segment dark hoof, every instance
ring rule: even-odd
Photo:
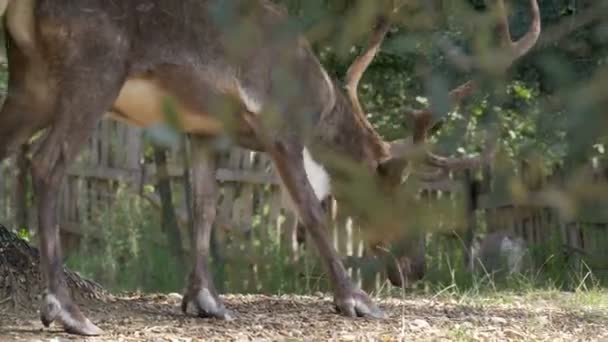
[[[103,334],[103,330],[95,325],[81,313],[78,307],[69,300],[60,300],[56,295],[46,293],[43,298],[40,311],[40,317],[42,322],[45,327],[49,327],[52,322],[56,321],[62,325],[67,333],[88,336],[95,336]]]
[[[354,289],[345,292],[343,295],[336,295],[334,300],[337,311],[341,314],[348,317],[359,317],[368,318],[383,319],[387,317],[385,313],[373,302],[365,292],[359,289]]]
[[[198,316],[204,318],[213,318],[221,320],[230,321],[234,320],[234,316],[233,313],[226,309],[222,301],[218,297],[213,295],[208,289],[203,289],[186,293],[183,298],[181,307],[184,314],[187,314],[188,308],[191,304],[194,307]]]

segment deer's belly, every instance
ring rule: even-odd
[[[194,111],[181,103],[178,98],[165,89],[160,86],[158,82],[152,79],[133,78],[128,80],[122,88],[110,114],[114,119],[142,127],[146,127],[168,122],[173,114],[177,114],[177,120],[183,131],[190,133],[207,134],[216,134],[222,131],[222,123],[207,113]],[[171,104],[168,111],[167,103]]]

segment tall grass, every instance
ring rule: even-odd
[[[138,196],[120,189],[112,207],[98,215],[96,220],[82,225],[87,228],[79,249],[71,252],[67,260],[68,266],[97,281],[113,291],[143,291],[180,292],[185,285],[186,275],[179,269],[190,270],[190,264],[180,268],[170,251],[166,237],[160,226],[159,212]],[[472,274],[465,266],[463,248],[460,240],[438,234],[428,238],[426,252],[427,271],[424,279],[406,291],[436,296],[449,295],[469,295],[485,292],[508,291],[526,291],[532,289],[552,289],[574,291],[587,291],[607,284],[607,279],[596,274],[583,258],[574,258],[561,252],[561,241],[550,241],[541,246],[533,246],[529,251],[534,261],[525,273],[501,277],[484,270]],[[329,291],[330,287],[312,244],[308,243],[301,247],[299,260],[293,261],[291,253],[279,237],[262,232],[267,221],[263,210],[255,218],[250,232],[231,232],[229,238],[221,242],[224,247],[221,253],[226,262],[212,262],[217,287],[227,293],[306,294]],[[372,293],[403,296],[402,290],[393,288],[385,282],[379,281]],[[374,279],[377,275],[369,274],[364,268],[359,272],[353,272],[356,278]]]
[[[167,239],[160,226],[159,212],[138,196],[132,194],[121,188],[117,194],[115,202],[109,210],[101,213],[96,220],[81,225],[84,229],[84,237],[78,250],[71,252],[66,261],[68,266],[84,275],[97,280],[109,289],[116,291],[176,291],[182,288],[185,275],[177,273],[176,260],[171,254],[167,244]]]

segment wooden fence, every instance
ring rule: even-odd
[[[280,187],[271,162],[265,154],[234,148],[220,156],[216,177],[220,185],[214,238],[221,244],[220,249],[225,259],[233,259],[229,262],[248,263],[249,275],[243,277],[245,290],[257,290],[263,283],[259,278],[267,260],[260,260],[270,255],[262,248],[253,248],[256,240],[258,245],[283,246],[287,262],[295,262],[299,255],[297,220]],[[91,225],[101,225],[98,218],[111,211],[121,185],[136,195],[141,195],[155,206],[159,206],[160,198],[154,193],[140,193],[145,185],[157,183],[155,164],[144,160],[142,130],[126,126],[111,120],[102,120],[76,162],[71,167],[59,195],[58,213],[63,247],[68,252],[77,248],[83,237],[98,234],[99,229],[87,229]],[[0,220],[8,226],[15,226],[15,159],[4,162],[0,167]],[[361,242],[355,240],[354,227],[350,224],[337,228],[333,235],[335,243],[347,257],[362,256]],[[168,155],[168,171],[175,192],[183,194],[184,162],[184,151],[175,147]],[[185,196],[173,196],[180,223],[181,236],[186,237],[182,246],[187,254],[190,247]],[[35,235],[36,219],[34,202],[30,198],[29,203],[28,227]]]
[[[216,176],[221,185],[216,226],[216,236],[225,255],[245,256],[252,272],[242,277],[247,284],[246,289],[253,290],[260,281],[261,269],[268,266],[267,251],[253,253],[254,241],[271,246],[281,246],[291,254],[285,257],[294,260],[298,258],[296,217],[286,205],[271,163],[264,154],[235,148],[221,156]],[[142,130],[126,126],[110,120],[103,120],[76,163],[72,167],[61,191],[58,209],[63,242],[67,250],[77,247],[83,235],[83,225],[94,224],[99,216],[111,210],[119,188],[126,185],[134,194],[140,191],[142,185],[155,183],[156,171],[153,163],[144,162]],[[470,210],[481,211],[488,231],[500,230],[513,232],[533,244],[545,242],[556,237],[570,250],[599,256],[595,259],[607,260],[603,246],[607,245],[606,222],[595,222],[591,224],[562,222],[554,210],[543,208],[523,207],[510,204],[492,204],[482,201]],[[364,253],[363,244],[355,224],[343,217],[332,233],[334,244],[345,258],[362,258]],[[15,162],[9,161],[0,166],[0,219],[8,226],[15,217],[14,192]],[[169,155],[169,173],[180,194],[184,172],[183,151],[176,147]],[[186,204],[185,195],[174,199],[180,217],[185,220]],[[426,189],[432,191],[463,188],[455,182],[448,182]],[[33,203],[30,198],[29,227],[36,227]],[[189,236],[186,225],[181,225],[182,236]],[[154,194],[149,194],[148,199],[153,203],[158,201]],[[189,243],[185,240],[184,245],[186,249]]]

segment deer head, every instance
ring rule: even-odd
[[[422,181],[437,181],[447,177],[450,172],[478,168],[493,159],[496,149],[496,139],[489,138],[483,152],[477,156],[460,158],[439,156],[430,151],[426,143],[430,130],[437,126],[440,115],[434,115],[431,109],[418,110],[404,114],[404,118],[409,118],[413,124],[413,133],[411,137],[395,141],[384,141],[368,121],[365,110],[359,99],[358,90],[360,80],[380,50],[384,40],[391,27],[394,15],[401,7],[393,0],[390,10],[377,16],[368,44],[350,66],[345,79],[344,93],[338,92],[333,114],[328,116],[324,123],[324,136],[320,137],[337,148],[349,149],[349,154],[357,162],[372,170],[381,186],[390,192],[401,185],[405,168],[409,165],[417,165],[410,174]],[[493,53],[501,58],[495,58],[496,65],[492,65],[493,70],[502,72],[532,49],[539,37],[541,30],[540,12],[537,0],[529,0],[532,20],[528,31],[517,41],[512,40],[509,28],[508,15],[503,0],[497,0],[492,7],[496,14],[496,27],[500,45]],[[464,55],[458,48],[441,41],[440,46],[454,64],[468,71],[482,69],[487,65],[480,58]],[[477,81],[470,80],[449,91],[449,99],[452,106],[457,106],[478,89]],[[340,119],[337,129],[331,127]],[[373,231],[378,232],[377,223],[375,223]],[[349,129],[350,125],[358,129]],[[411,262],[406,256],[406,263]]]

